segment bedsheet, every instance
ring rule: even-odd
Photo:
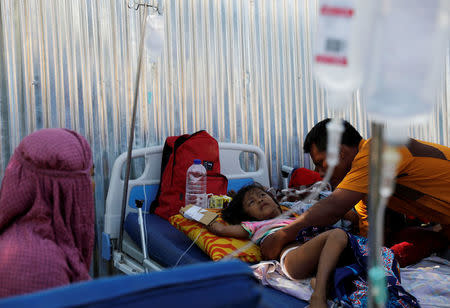
[[[450,263],[448,260],[434,256],[423,259],[420,263],[400,269],[401,278],[401,282],[405,290],[409,292],[417,298],[421,307],[450,307]],[[268,285],[285,293],[307,301],[310,299],[312,291],[309,283],[311,279],[292,281],[284,275],[278,261],[264,261],[252,266],[255,275],[264,285]]]
[[[285,293],[300,299],[307,301],[309,301],[312,293],[312,289],[310,286],[310,279],[298,280],[294,281],[288,278],[283,272],[281,268],[280,262],[273,260],[268,261],[263,261],[259,263],[252,266],[255,275],[261,282],[264,285],[270,286]]]
[[[421,306],[424,307],[450,307],[450,262],[447,260],[436,256],[432,256],[422,260],[418,263],[401,269],[401,274],[402,284],[406,290],[414,295],[418,299]]]

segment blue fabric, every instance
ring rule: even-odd
[[[352,249],[354,256],[354,263],[344,268],[337,268],[335,274],[335,287],[337,292],[339,291],[344,296],[338,298],[344,307],[367,307],[367,281],[368,253],[369,251],[367,238],[357,236],[348,234],[349,240],[349,245]],[[385,306],[389,308],[400,307],[420,307],[415,297],[405,291],[400,284],[400,277],[399,268],[393,253],[389,248],[382,247],[382,259],[387,282],[388,300]],[[348,285],[351,278],[354,286]]]
[[[104,259],[108,261],[111,259],[111,244],[110,235],[104,232],[102,232],[102,247],[101,251],[103,259]]]
[[[146,225],[147,237],[146,236],[148,254],[150,258],[156,261],[165,267],[173,267],[181,256],[188,248],[192,242],[186,235],[178,230],[166,220],[154,214],[144,214],[144,221]],[[183,265],[211,261],[208,255],[203,252],[195,243],[182,258],[178,264]],[[124,228],[132,239],[140,246],[141,244],[138,217],[138,213],[129,213],[125,220]]]
[[[255,279],[250,268],[243,262],[235,260],[223,262],[211,262],[181,267],[164,271],[132,276],[118,276],[74,284],[67,286],[15,297],[0,300],[0,307],[77,307],[81,306],[98,307],[210,307],[260,307],[261,287]]]
[[[266,287],[261,286],[261,294],[262,298],[258,307],[265,308],[277,308],[281,307],[286,308],[301,308],[306,307],[309,303],[275,289],[268,286]]]

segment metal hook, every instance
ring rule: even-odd
[[[128,3],[128,8],[138,10],[141,6],[153,8],[152,9],[155,11],[160,15],[162,15],[162,13],[158,5],[156,5],[145,3],[136,2],[136,0],[130,0]]]

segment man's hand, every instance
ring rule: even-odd
[[[265,260],[277,260],[283,248],[288,242],[287,235],[283,229],[281,229],[265,238],[261,245],[261,251],[262,255]]]

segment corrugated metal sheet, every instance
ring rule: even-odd
[[[226,0],[218,1],[196,0],[167,0],[161,2],[165,19],[166,40],[162,58],[157,63],[145,62],[141,85],[136,126],[135,148],[164,143],[165,137],[205,129],[221,141],[257,144],[267,153],[273,185],[277,187],[281,165],[303,165],[309,162],[302,156],[302,141],[306,133],[318,120],[335,114],[326,110],[324,90],[317,86],[313,78],[310,59],[312,36],[317,1],[278,0]],[[141,22],[144,9],[135,10],[128,7],[128,1],[83,1],[1,0],[0,5],[0,100],[1,139],[0,176],[2,176],[10,155],[23,137],[35,130],[45,127],[67,127],[78,131],[86,136],[92,145],[96,170],[96,198],[97,232],[103,230],[104,201],[106,197],[110,171],[115,158],[127,149],[127,138],[130,122]],[[449,64],[447,59],[447,71],[432,120],[426,125],[411,129],[412,135],[417,138],[449,145]],[[345,114],[339,114],[356,126],[364,136],[369,136],[369,125],[357,91],[354,96],[354,104]]]

